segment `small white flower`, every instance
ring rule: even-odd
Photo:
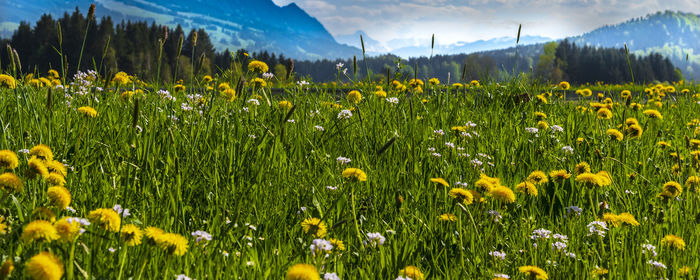
[[[329,190],[336,190],[339,188],[336,186],[326,186],[325,188]]]
[[[295,120],[294,119],[290,119],[286,121],[289,123],[295,123]]]
[[[67,211],[72,213],[76,213],[76,210],[73,208],[69,206],[67,206],[65,210],[67,210]]]
[[[437,129],[439,130],[434,130],[433,133],[437,135],[442,135],[440,136],[444,135],[444,131],[441,129]]]
[[[599,236],[604,237],[608,229],[605,222],[601,221],[593,221],[587,225],[589,232],[588,236],[594,235],[598,235]]]
[[[446,142],[445,145],[446,146],[450,148],[455,148],[455,144],[451,142]]]
[[[394,97],[388,97],[390,98],[386,98],[385,100],[390,103],[393,104],[398,104],[399,100],[398,98]]]
[[[330,241],[323,239],[313,239],[311,246],[310,244],[310,249],[312,253],[314,256],[318,253],[323,254],[328,253],[333,250],[334,246],[332,245]]]
[[[562,147],[562,150],[567,153],[572,154],[573,154],[574,150],[571,146],[566,146]]]
[[[262,74],[263,78],[268,80],[274,77],[274,74],[269,72],[268,73],[264,73]]]
[[[350,110],[344,109],[339,112],[337,118],[340,119],[348,119],[352,117],[352,112]]]
[[[324,280],[340,280],[339,276],[335,273],[325,273],[324,276]]]
[[[130,212],[129,209],[123,208],[122,207],[120,204],[117,204],[113,206],[113,210],[119,214],[121,214],[122,217],[126,217],[130,216]]]
[[[109,247],[108,250],[111,254],[112,253],[116,252],[116,249],[111,247]]]
[[[197,231],[191,233],[191,234],[195,239],[196,243],[198,243],[202,241],[202,240],[211,241],[212,239],[212,235],[204,231],[199,230]]]
[[[346,164],[351,162],[351,159],[340,156],[336,158],[337,163],[342,164]]]
[[[377,247],[383,245],[385,242],[386,238],[379,233],[377,232],[373,233],[367,233],[366,235],[368,239],[364,241],[363,242],[364,245],[369,245],[373,247]]]
[[[251,267],[255,265],[256,264],[252,261],[247,261],[246,264],[246,266]]]
[[[258,100],[256,99],[249,99],[247,102],[248,104],[258,106],[260,104]]]
[[[313,127],[315,128],[314,129],[317,131],[323,131],[325,130],[324,127],[320,126],[321,125],[317,125]]]
[[[176,275],[176,280],[193,280],[193,279],[189,277],[184,274],[179,274],[181,275]]]
[[[540,131],[536,128],[532,127],[529,127],[527,128],[524,129],[529,133],[536,134]]]
[[[19,153],[28,154],[30,151],[27,149],[22,149],[17,152]]]
[[[510,279],[510,276],[506,274],[502,274],[496,273],[495,272],[494,277],[497,278]]]
[[[493,257],[498,259],[505,260],[507,254],[501,251],[492,251],[488,253],[490,254],[489,255]]]
[[[550,126],[550,129],[554,132],[563,132],[563,128],[561,126],[557,125],[554,125]]]

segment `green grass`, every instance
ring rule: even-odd
[[[697,175],[698,159],[693,159],[685,139],[698,139],[698,129],[685,124],[699,118],[698,87],[687,86],[692,92],[663,99],[663,120],[654,120],[621,104],[614,104],[612,120],[598,120],[593,112],[577,112],[576,106],[588,107],[588,100],[565,101],[550,97],[548,105],[533,100],[519,104],[509,97],[525,93],[558,92],[553,88],[516,80],[499,85],[485,82],[478,95],[446,86],[424,86],[424,93],[411,95],[384,88],[400,101],[396,105],[374,95],[374,85],[349,85],[364,94],[358,105],[339,100],[344,109],[355,107],[351,119],[338,119],[339,109],[323,105],[337,100],[330,94],[309,95],[297,85],[286,85],[286,99],[295,106],[292,113],[277,106],[282,96],[269,97],[269,89],[255,90],[260,106],[251,105],[246,93],[229,103],[213,91],[201,91],[203,103],[188,99],[193,84],[184,92],[174,92],[173,85],[166,86],[177,101],[165,100],[147,85],[144,93],[125,100],[114,89],[82,95],[52,90],[51,107],[47,109],[48,89],[32,87],[20,82],[16,89],[0,89],[0,148],[17,152],[41,143],[51,146],[55,157],[71,167],[66,178],[76,213],[56,209],[57,220],[64,216],[86,217],[91,210],[121,205],[132,213],[121,222],[156,227],[188,237],[190,246],[185,256],[175,256],[145,243],[127,249],[115,233],[104,231],[93,223],[75,242],[75,277],[82,280],[88,272],[95,278],[116,278],[123,263],[123,279],[173,279],[180,273],[196,279],[281,279],[292,264],[311,263],[324,272],[335,272],[343,279],[395,279],[404,267],[415,264],[429,279],[486,279],[503,272],[513,279],[526,279],[517,267],[532,264],[544,269],[551,279],[588,279],[596,266],[609,269],[608,278],[679,278],[678,269],[687,265],[695,278],[700,266],[699,195],[686,187],[678,199],[660,200],[661,185],[671,180],[683,184],[689,176]],[[28,156],[19,152],[20,166],[13,171],[24,181],[24,192],[0,192],[0,212],[11,230],[0,238],[0,256],[17,259],[11,279],[25,279],[24,263],[42,250],[50,250],[67,265],[71,243],[20,242],[21,229],[31,221],[34,208],[49,205],[45,181],[25,178]],[[605,170],[612,174],[612,186],[589,189],[573,179],[539,185],[537,198],[516,192],[516,203],[504,204],[484,194],[485,202],[464,205],[447,196],[449,189],[430,182],[430,178],[443,177],[454,188],[460,182],[473,191],[481,173],[496,177],[512,189],[534,171],[569,170],[585,160],[594,172]],[[345,252],[313,257],[309,248],[314,237],[304,233],[300,222],[309,217],[321,218],[328,226],[328,237],[345,241]],[[590,236],[587,225],[604,212],[630,212],[642,225],[610,227],[604,237]],[[645,131],[640,138],[613,142],[605,134],[606,129],[619,127],[629,117],[636,117]],[[532,240],[533,231],[542,228],[568,236],[566,251],[577,255],[573,258],[550,248],[554,240]],[[560,125],[564,131],[540,130],[538,138],[525,129],[537,126],[534,111],[546,113],[548,125]],[[641,248],[646,242],[657,247],[654,259],[669,267],[664,270],[652,270]],[[661,246],[661,239],[668,234],[680,235],[686,243],[684,252]],[[347,167],[361,168],[368,176],[367,182],[346,181],[340,174]],[[381,233],[387,241],[377,248],[362,245],[371,231]],[[190,233],[201,229],[214,236],[210,242],[196,244]],[[82,116],[76,108],[90,105],[100,113],[95,119]],[[474,123],[466,138],[450,127]],[[676,151],[684,156],[677,173],[671,170],[678,161],[668,155]],[[456,222],[440,222],[437,216],[448,212],[457,216]],[[583,209],[582,214],[567,213],[566,207],[574,205]],[[507,254],[504,261],[488,255],[497,250]],[[658,140],[671,143],[673,150],[657,148]],[[136,99],[138,103],[137,127],[133,126]],[[341,156],[352,160],[344,165],[335,160]],[[597,202],[607,202],[608,210],[598,209]],[[498,211],[501,216],[497,221],[488,210]],[[574,148],[572,155],[563,150],[564,145]],[[188,103],[192,110],[183,110],[182,103]],[[646,103],[643,96],[633,102]],[[394,142],[378,153],[394,137]]]

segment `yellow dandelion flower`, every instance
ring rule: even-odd
[[[89,212],[87,217],[92,223],[97,225],[103,229],[108,231],[117,232],[119,228],[121,221],[119,214],[112,209],[104,208],[100,208]]]
[[[643,131],[642,127],[636,124],[634,124],[629,126],[628,126],[625,131],[627,135],[631,138],[637,138],[641,136],[643,132]]]
[[[223,82],[221,83],[217,86],[217,88],[219,91],[223,91],[227,89],[230,89],[230,87],[229,83]]]
[[[65,217],[54,223],[54,227],[58,235],[58,242],[68,243],[72,242],[75,238],[80,232],[81,226],[79,222],[72,219],[68,217]]]
[[[399,271],[399,276],[406,277],[407,277],[414,280],[424,280],[425,278],[424,274],[422,273],[418,267],[414,266],[408,266]]]
[[[684,266],[680,268],[679,267],[678,272],[679,276],[684,277],[685,277],[689,276],[691,271],[690,267],[686,266]],[[686,88],[685,90],[687,90]]]
[[[0,170],[4,169],[8,169],[12,170],[18,167],[19,163],[18,157],[17,156],[13,151],[7,150],[0,150]]]
[[[448,222],[453,222],[457,221],[457,217],[454,214],[448,213],[444,214],[440,214],[442,215],[438,216],[439,221]]]
[[[445,179],[441,178],[431,178],[430,181],[431,182],[435,183],[444,187],[449,187],[449,185],[447,181]]]
[[[47,191],[47,195],[53,206],[59,209],[66,209],[70,205],[71,199],[71,195],[68,189],[62,186],[52,186],[54,187],[49,187]]]
[[[528,181],[526,182],[522,182],[516,185],[515,190],[519,192],[524,193],[530,196],[536,196],[538,195],[538,191],[535,185]]]
[[[610,138],[611,140],[616,141],[622,141],[624,137],[622,133],[616,129],[608,129],[606,132],[606,133]]]
[[[149,226],[144,229],[143,233],[146,237],[146,241],[147,240],[149,244],[153,245],[157,244],[156,240],[157,240],[165,233],[162,229],[155,227]]]
[[[5,222],[5,218],[2,216],[0,216],[0,235],[4,235],[8,233],[8,226]]]
[[[464,87],[464,85],[460,83],[453,83],[452,86],[453,87],[457,89],[460,89]]]
[[[654,119],[658,119],[662,120],[663,118],[663,117],[659,111],[653,109],[643,110],[643,114],[650,118]]]
[[[64,186],[66,182],[65,177],[64,179],[63,175],[56,173],[50,173],[44,177],[44,181],[51,185]]]
[[[248,70],[251,71],[261,73],[265,73],[269,71],[269,69],[268,65],[264,62],[256,60],[252,60],[248,65]]]
[[[545,121],[539,121],[536,126],[537,126],[538,129],[543,130],[547,130],[549,127],[548,123]]]
[[[41,242],[45,241],[50,242],[59,238],[58,234],[51,222],[44,220],[35,220],[28,224],[23,228],[21,236],[21,240],[25,242],[29,242],[36,241]]]
[[[362,96],[360,92],[356,90],[353,90],[349,92],[346,98],[349,102],[354,103],[356,104],[360,102],[362,98]]]
[[[590,165],[586,162],[579,162],[574,168],[574,174],[577,175],[578,175],[592,171],[591,170]]]
[[[254,88],[262,88],[267,86],[267,83],[264,79],[260,78],[253,78],[249,83],[250,86]]]
[[[549,181],[546,174],[543,172],[538,170],[533,172],[527,177],[527,181],[536,185],[546,184]]]
[[[682,186],[677,182],[673,181],[669,181],[664,184],[662,188],[663,188],[663,192],[669,194],[671,198],[672,197],[677,197],[681,195],[683,190]]]
[[[338,239],[334,239],[332,237],[329,241],[333,247],[334,250],[341,251],[345,251],[346,249],[346,247],[343,241]]]
[[[179,92],[187,90],[185,86],[181,84],[178,84],[174,86],[173,89],[175,92]]]
[[[597,278],[601,276],[606,275],[609,273],[608,269],[597,267],[591,272],[591,273],[594,278]]]
[[[470,81],[470,86],[477,87],[481,86],[480,85],[480,82],[477,80],[474,80]]]
[[[58,79],[60,78],[59,74],[56,70],[52,69],[50,69],[47,73],[50,78],[54,79]]]
[[[49,252],[42,252],[33,257],[25,264],[25,268],[26,274],[35,280],[60,280],[64,273],[64,267],[62,261],[56,256]]]
[[[42,144],[38,144],[30,149],[29,154],[30,158],[33,157],[37,158],[43,161],[52,161],[53,159],[53,153],[51,149],[51,148],[46,145]]]
[[[680,251],[685,250],[686,245],[682,237],[677,236],[675,235],[669,234],[662,238],[661,242],[662,246],[666,246],[671,248],[673,249],[682,250]]]
[[[465,205],[469,205],[473,203],[473,198],[474,200],[473,194],[467,190],[460,188],[454,188],[449,191],[449,195],[455,199],[459,202]]]
[[[15,89],[16,87],[16,80],[11,76],[3,74],[0,74],[0,87],[8,88],[11,89]]]
[[[608,186],[612,184],[612,178],[610,174],[606,171],[599,171],[599,172],[595,174],[595,175],[599,177],[600,186]]]
[[[347,179],[351,179],[356,181],[363,182],[367,180],[367,176],[365,172],[358,168],[347,168],[342,172],[342,176]]]
[[[547,115],[545,113],[541,112],[535,112],[534,115],[535,115],[535,119],[538,120],[542,120],[547,119]]]
[[[128,246],[135,246],[141,244],[141,241],[143,233],[141,229],[137,226],[132,224],[128,224],[122,226],[120,230],[120,237],[123,242]]]
[[[93,108],[88,106],[78,107],[78,112],[79,112],[85,116],[91,118],[97,117],[98,116],[98,112]]]
[[[63,176],[67,176],[67,170],[64,164],[58,161],[53,160],[55,161],[50,161],[45,163],[45,167],[46,166],[49,173],[55,173],[59,174]]]
[[[164,250],[169,254],[179,256],[183,256],[187,252],[188,248],[188,240],[181,235],[173,233],[162,233],[156,240],[156,245]]]
[[[507,203],[511,203],[515,202],[515,195],[513,191],[509,188],[505,186],[497,186],[490,190],[489,193],[490,196],[502,202]]]
[[[374,95],[380,98],[385,98],[387,95],[388,94],[384,91],[382,90],[378,90],[374,92]]]
[[[1,175],[0,176],[0,189],[1,189],[9,193],[19,192],[23,190],[23,184],[20,178],[14,174],[12,173],[5,173]]]
[[[480,173],[480,179],[475,182],[475,186],[480,189],[487,191],[487,192],[496,187],[501,185],[500,179],[495,177],[490,177],[482,173],[481,175]]]
[[[284,111],[291,109],[293,107],[292,103],[286,100],[285,100],[278,102],[278,107],[282,110],[286,110]]]
[[[698,191],[698,190],[700,187],[700,177],[698,176],[690,176],[685,182],[686,187],[687,187],[691,190]]]
[[[319,274],[317,270],[314,266],[306,264],[296,264],[291,267],[288,270],[285,277],[285,280],[320,280]]]
[[[205,75],[202,80],[204,83],[208,83],[212,81],[213,80],[211,76],[209,75]]]
[[[230,102],[235,100],[236,98],[236,92],[234,89],[228,88],[222,91],[221,92],[221,96],[225,98],[225,100],[229,101]]]
[[[112,80],[112,82],[118,86],[125,86],[130,83],[131,83],[131,77],[127,74],[124,72],[119,72],[117,73],[116,73]]]
[[[596,115],[598,119],[611,119],[613,115],[611,111],[609,109],[605,108],[600,108],[596,114]]]
[[[542,269],[536,266],[520,266],[518,269],[520,273],[522,273],[533,279],[540,279],[547,280],[548,278],[548,274]]]
[[[432,78],[427,81],[430,83],[430,84],[436,86],[434,85],[439,85],[440,83],[439,79],[435,78]]]
[[[567,171],[562,169],[563,170],[555,170],[550,172],[549,176],[553,178],[552,179],[560,181],[563,180],[568,179],[572,176]]]
[[[313,236],[317,238],[322,238],[326,236],[327,230],[326,223],[317,218],[308,218],[301,222],[301,224],[302,228],[305,233]]]
[[[590,187],[598,187],[602,185],[601,178],[597,175],[589,172],[585,172],[576,176],[575,180],[580,183],[582,183],[587,186]]]

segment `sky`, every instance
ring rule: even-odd
[[[403,0],[272,0],[279,5],[284,5],[294,2],[320,21],[332,35],[352,34],[358,30],[365,31],[369,37],[384,43],[394,39],[421,38],[430,38],[434,32],[437,41],[443,44],[449,44],[461,41],[472,41],[506,36],[515,37],[519,23],[523,25],[521,35],[537,35],[556,39],[585,33],[603,25],[620,23],[632,18],[640,17],[659,11],[668,10],[689,12],[700,14],[700,0],[584,0],[580,1],[564,0]]]

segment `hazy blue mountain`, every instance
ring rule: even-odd
[[[481,40],[470,42],[461,41],[453,44],[441,44],[437,41],[433,52],[434,55],[446,55],[470,53],[514,47],[516,43],[516,37],[502,37],[485,40]],[[425,56],[429,56],[431,51],[431,39],[427,38],[419,41],[413,39],[405,40],[394,40],[390,41],[389,46],[399,46],[401,47],[391,49],[390,52],[403,58]],[[550,38],[539,36],[521,36],[519,44],[522,45],[534,44],[552,41]],[[414,42],[413,44],[406,46],[400,46],[403,44],[409,43]]]
[[[215,1],[193,0],[94,0],[97,5],[96,13],[98,17],[110,15],[115,23],[124,20],[146,20],[174,27],[179,24],[186,30],[193,28],[205,28],[217,50],[244,48],[253,51],[266,50],[270,52],[283,53],[287,56],[299,59],[318,59],[328,57],[336,57],[347,58],[362,52],[356,48],[337,43],[333,37],[318,20],[310,16],[294,3],[280,8],[270,0],[237,0]],[[0,16],[0,35],[8,35],[7,31],[21,21],[35,22],[44,13],[60,16],[67,12],[72,12],[77,5],[84,14],[93,1],[83,0],[38,0],[34,1],[14,0],[3,0]]]
[[[630,51],[639,54],[647,54],[651,52],[659,53],[669,58],[675,66],[681,69],[687,77],[693,76],[700,79],[700,16],[695,14],[678,12],[665,11],[630,20],[619,24],[602,27],[588,33],[568,39],[580,45],[587,45],[601,47],[607,47],[624,48],[625,42]]]
[[[367,35],[364,31],[359,30],[352,34],[340,35],[336,35],[335,39],[340,43],[355,47],[360,48],[362,47],[360,39],[360,35],[363,38],[366,52],[370,54],[376,54],[385,53],[389,51],[387,47],[380,42],[374,39]]]

